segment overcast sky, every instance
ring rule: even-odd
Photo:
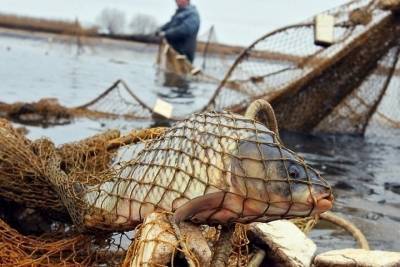
[[[297,22],[310,17],[317,13],[347,2],[343,0],[232,0],[191,0],[199,9],[202,20],[201,32],[205,32],[211,25],[215,25],[218,38],[221,42],[246,45],[261,35],[278,27]],[[0,13],[12,13],[30,16],[73,20],[77,18],[87,24],[94,23],[101,10],[107,7],[113,7],[125,12],[128,20],[138,13],[148,14],[156,17],[160,24],[168,20],[176,8],[174,0],[115,0],[111,1],[101,0],[0,0]]]

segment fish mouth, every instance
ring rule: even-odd
[[[330,193],[326,193],[319,195],[316,197],[312,195],[307,199],[307,202],[312,205],[313,205],[314,208],[313,211],[314,214],[319,214],[325,212],[329,210],[333,207],[334,198],[332,194]]]

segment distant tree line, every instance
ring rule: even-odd
[[[128,25],[127,24],[126,14],[122,11],[114,8],[104,8],[101,12],[97,18],[97,25],[101,31],[110,34],[120,34],[124,33],[139,34],[151,34],[155,32],[159,26],[156,18],[150,15],[144,14],[139,13],[133,16]]]

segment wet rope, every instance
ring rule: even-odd
[[[336,225],[344,229],[348,232],[354,237],[358,244],[358,245],[361,249],[370,250],[370,248],[367,240],[365,236],[361,231],[361,230],[354,225],[354,224],[347,220],[339,216],[332,212],[326,212],[321,214],[320,213],[320,218],[323,220],[327,221]]]
[[[266,254],[265,250],[264,250],[257,248],[255,253],[254,255],[249,262],[247,266],[248,267],[257,267],[261,266],[262,263],[266,255]]]
[[[262,113],[265,117],[266,121],[264,123],[267,127],[268,128],[275,133],[278,139],[280,139],[279,136],[279,132],[277,120],[273,109],[269,102],[263,99],[259,99],[257,100],[252,102],[247,109],[245,113],[245,117],[250,118],[248,119],[258,120],[261,116]]]

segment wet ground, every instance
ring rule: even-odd
[[[61,42],[56,38],[45,35],[29,35],[6,31],[0,31],[0,101],[11,103],[17,101],[36,101],[43,97],[55,97],[64,105],[72,107],[82,104],[94,98],[118,79],[124,79],[150,107],[158,96],[176,105],[178,111],[195,110],[205,104],[215,88],[214,84],[186,83],[180,85],[166,84],[164,78],[159,78],[154,64],[157,48],[146,45],[134,45],[130,43],[105,41],[96,44],[87,40],[83,48],[78,49],[75,38],[70,38]],[[400,251],[400,131],[385,131],[370,131],[366,138],[347,136],[319,136],[284,133],[283,140],[292,149],[302,153],[305,158],[321,171],[334,187],[336,199],[335,210],[350,219],[365,233],[373,248],[396,251]],[[149,126],[153,122],[96,121],[85,119],[81,119],[70,125],[46,128],[30,127],[28,137],[34,139],[43,136],[48,136],[58,144],[78,140],[109,128],[121,128],[125,130]],[[310,234],[322,250],[355,246],[353,239],[341,230],[324,224]]]

